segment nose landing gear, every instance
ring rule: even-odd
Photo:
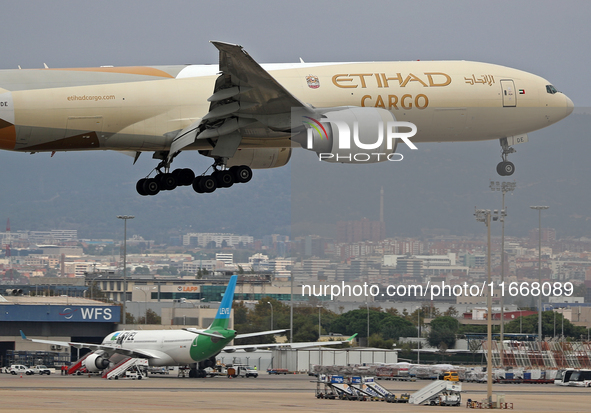
[[[498,164],[496,170],[497,168],[497,173],[501,176],[509,176],[513,174],[515,170],[515,165],[507,160],[509,154],[517,152],[514,148],[508,145],[507,138],[500,138],[500,144],[502,148],[502,152],[501,156],[503,161]]]

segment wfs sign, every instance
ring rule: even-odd
[[[119,306],[79,306],[35,305],[4,305],[3,309],[0,313],[0,321],[20,321],[43,322],[119,322],[121,311]]]

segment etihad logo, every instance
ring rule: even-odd
[[[441,72],[425,72],[419,75],[410,73],[405,76],[398,72],[396,76],[388,75],[385,73],[366,73],[344,74],[335,74],[332,78],[332,83],[339,88],[365,88],[369,87],[386,88],[393,86],[405,87],[411,83],[414,82],[425,87],[442,87],[451,84],[452,80],[448,74]]]

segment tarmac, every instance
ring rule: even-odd
[[[306,375],[270,375],[263,373],[257,378],[234,378],[218,377],[202,379],[179,378],[174,376],[154,376],[141,380],[106,380],[96,376],[35,376],[0,374],[0,411],[37,412],[155,412],[169,411],[181,412],[205,409],[209,411],[270,412],[342,412],[348,410],[359,412],[378,412],[391,411],[398,412],[443,410],[447,412],[466,412],[466,399],[481,401],[486,397],[486,384],[463,383],[462,407],[420,406],[380,402],[330,400],[316,399],[314,378]],[[591,412],[591,388],[560,387],[550,384],[506,384],[493,386],[494,394],[504,394],[507,403],[513,403],[515,412]],[[387,381],[381,380],[380,384],[398,396],[402,393],[411,393],[430,383],[429,381],[406,382]]]

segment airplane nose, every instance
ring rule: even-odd
[[[566,116],[570,115],[573,111],[574,109],[574,105],[571,99],[569,98],[565,95],[566,103]]]

